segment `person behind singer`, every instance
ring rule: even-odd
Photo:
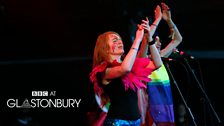
[[[170,84],[170,80],[164,64],[162,64],[162,66],[158,69],[152,72],[152,74],[148,77],[152,79],[147,85],[148,103],[148,111],[153,119],[154,123],[158,126],[175,126],[174,113],[172,95]],[[151,28],[150,34],[153,35],[161,19],[165,20],[170,28],[171,33],[170,37],[173,39],[171,41],[165,48],[161,49],[161,44],[159,36],[156,36],[155,41],[156,39],[156,47],[160,53],[160,56],[163,57],[168,58],[172,52],[182,41],[182,37],[178,29],[172,20],[171,16],[171,12],[169,8],[165,3],[161,3],[162,8],[162,12],[161,13],[161,9],[158,5],[155,10],[155,19],[153,23],[150,28]],[[148,47],[145,43],[147,41],[143,39],[138,56],[139,57],[147,57]],[[149,116],[145,117],[147,112],[143,112],[142,116],[146,119],[144,120],[148,120]],[[143,121],[142,125],[149,125],[148,121]]]
[[[140,88],[146,88],[145,82],[149,82],[150,80],[148,77],[152,71],[157,69],[162,66],[162,61],[159,53],[155,45],[151,35],[149,34],[148,38],[150,46],[150,51],[152,56],[152,60],[145,58],[136,58],[138,51],[139,46],[142,40],[144,31],[150,32],[150,28],[147,20],[140,25],[138,25],[135,38],[131,48],[123,60],[121,58],[124,53],[123,44],[122,40],[119,34],[115,32],[109,31],[102,34],[98,36],[94,51],[93,62],[93,69],[90,75],[90,79],[94,86],[94,90],[101,99],[101,105],[103,106],[110,101],[110,105],[105,122],[104,121],[104,126],[140,126],[140,114],[138,106],[138,102],[137,91]]]

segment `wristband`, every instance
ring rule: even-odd
[[[155,40],[150,41],[152,42],[148,42],[148,46],[150,46],[154,44],[155,44]]]

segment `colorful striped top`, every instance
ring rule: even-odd
[[[149,96],[149,109],[152,117],[156,123],[162,122],[165,123],[174,123],[174,114],[173,105],[172,94],[170,85],[170,81],[169,76],[164,65],[164,63],[160,68],[154,71],[153,71],[151,75],[149,75],[149,78],[151,78],[151,80],[147,85],[147,92]]]

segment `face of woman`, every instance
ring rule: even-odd
[[[112,55],[122,55],[124,53],[123,44],[123,43],[119,35],[115,34],[110,34],[109,37],[109,42],[108,40],[109,48],[109,54]]]

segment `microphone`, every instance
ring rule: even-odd
[[[174,49],[173,52],[174,53],[181,56],[181,57],[191,59],[195,59],[195,57],[187,54],[183,51],[178,51],[178,49]]]

